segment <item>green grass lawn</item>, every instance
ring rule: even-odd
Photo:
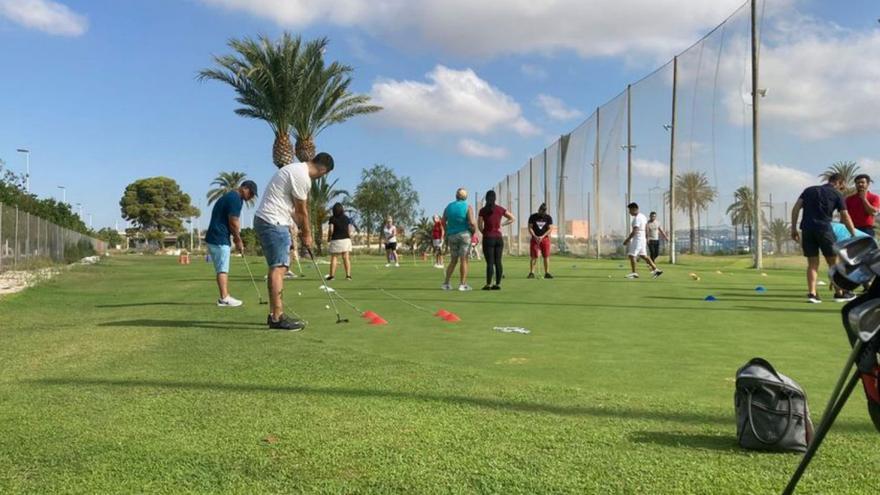
[[[807,388],[816,424],[848,351],[835,302],[807,305],[801,265],[765,271],[766,277],[747,269],[747,259],[699,259],[669,268],[660,280],[625,280],[621,261],[555,259],[555,280],[525,280],[526,260],[508,258],[503,292],[442,292],[440,271],[423,262],[386,270],[378,258],[358,258],[353,282],[333,282],[354,305],[380,313],[390,324],[370,327],[343,303],[339,308],[352,322],[338,326],[314,271],[286,285],[286,303],[311,323],[300,334],[266,330],[266,305],[260,307],[240,260],[233,260],[232,294],[247,301],[243,308],[218,308],[210,264],[179,265],[171,258],[119,256],[95,266],[79,267],[25,292],[0,299],[0,493],[195,492],[269,493],[290,492],[364,493],[780,493],[800,456],[746,452],[736,447],[733,400],[735,370],[753,356],[763,356]],[[806,474],[799,493],[878,493],[878,436],[868,419],[861,391],[857,390]],[[441,308],[456,312],[463,321],[449,324],[378,291],[381,287],[433,312]],[[532,331],[529,335],[499,333],[493,326],[522,326]],[[710,293],[719,301],[703,302]]]

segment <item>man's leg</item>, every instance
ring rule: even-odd
[[[269,267],[268,280],[268,286],[270,309],[273,320],[277,321],[283,313],[283,303],[282,296],[284,276],[289,268],[286,266]]]
[[[837,263],[837,259],[836,255],[826,256],[823,255],[829,268],[833,266]],[[845,291],[836,287],[834,289],[835,296],[843,294]],[[819,264],[818,259],[816,265],[817,268],[816,279],[818,275],[818,268]]]
[[[216,277],[217,283],[219,290],[220,295],[220,299],[225,300],[229,296],[228,287],[228,276],[225,272],[223,273],[217,273]]]
[[[656,271],[657,270],[657,266],[654,262],[650,257],[644,255],[640,255],[641,260],[642,259],[648,264],[652,271]]]
[[[543,257],[543,261],[544,273],[545,275],[549,273],[549,262],[550,256],[549,258],[549,253],[545,253]]]
[[[446,269],[445,279],[444,284],[448,285],[450,283],[451,277],[456,267],[458,261],[458,257],[453,253],[451,257],[450,261]]]
[[[460,276],[460,285],[466,285],[467,281],[469,266],[469,260],[467,256],[461,257]]]
[[[530,268],[529,272],[530,274],[534,274],[534,272],[537,260],[537,257],[531,257],[530,260]]]
[[[807,275],[808,293],[816,295],[817,293],[817,279],[818,269],[820,261],[818,256],[811,256],[807,257],[808,263],[807,271]]]

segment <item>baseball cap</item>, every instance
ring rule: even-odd
[[[258,195],[258,191],[256,183],[251,180],[247,180],[241,183],[241,187],[243,187],[249,189],[255,197]]]

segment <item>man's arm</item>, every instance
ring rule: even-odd
[[[467,218],[469,226],[471,230],[469,231],[472,233],[476,232],[477,226],[474,216],[474,212],[472,206],[468,205],[467,214]]]
[[[547,229],[545,233],[541,238],[540,241],[549,236],[551,232],[551,228],[553,224],[552,218],[550,218],[547,223],[546,226]]]
[[[625,240],[623,244],[626,245],[631,241],[632,237],[636,235],[637,234],[639,229],[638,226],[633,226],[633,227],[630,233]]]
[[[853,223],[851,218],[847,210],[842,210],[844,211],[840,211],[840,215],[842,222],[847,228],[851,236],[855,236],[856,230]]]
[[[658,231],[660,235],[665,241],[669,241],[669,237],[668,236],[662,228],[658,226]]]
[[[791,222],[790,226],[791,234],[791,238],[795,241],[799,243],[800,241],[800,236],[798,231],[797,226],[798,221],[803,204],[803,200],[799,198],[796,202],[792,209],[791,214]]]
[[[299,227],[301,240],[304,247],[311,249],[313,240],[312,239],[311,229],[309,219],[307,200],[294,199],[294,220]]]
[[[858,193],[859,198],[861,201],[866,213],[872,216],[874,216],[880,211],[877,207],[877,205],[872,204],[868,199],[867,195],[867,191]]]
[[[241,253],[243,253],[243,244],[242,240],[240,236],[240,221],[239,217],[235,216],[228,216],[228,224],[231,235],[232,235],[235,248]]]

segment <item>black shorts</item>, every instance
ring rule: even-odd
[[[818,257],[820,250],[822,255],[826,257],[834,256],[835,254],[833,247],[836,241],[833,231],[830,227],[828,229],[822,230],[803,230],[801,233],[803,254],[807,257]]]
[[[391,242],[393,243],[386,243],[385,246],[385,250],[392,250],[392,251],[396,250],[397,246],[397,243],[395,242]]]
[[[875,231],[874,226],[864,226],[860,227],[856,227],[856,229],[866,234],[871,237],[875,237]]]

